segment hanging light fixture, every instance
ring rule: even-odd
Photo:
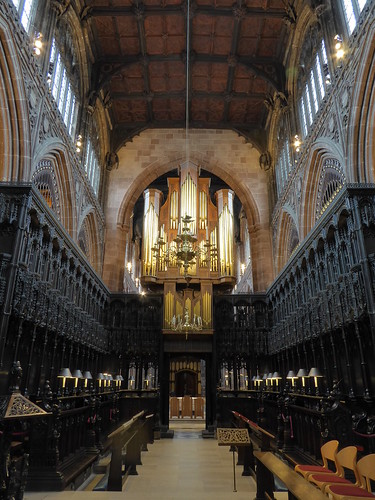
[[[167,266],[171,261],[176,262],[183,270],[184,277],[188,283],[190,282],[189,269],[196,264],[197,259],[210,265],[211,259],[218,250],[211,245],[209,240],[208,227],[206,227],[206,240],[202,248],[198,243],[198,240],[191,229],[194,225],[195,219],[190,215],[185,213],[181,218],[182,226],[179,224],[176,238],[172,241],[176,244],[168,248],[164,239],[159,236],[155,246],[151,249],[157,261],[163,261]],[[190,42],[190,1],[187,0],[186,51],[186,91],[185,114],[185,152],[186,164],[188,165],[190,160],[189,137],[189,90]],[[186,313],[184,316],[185,321],[181,325],[193,325],[186,321]]]

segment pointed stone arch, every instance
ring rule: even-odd
[[[102,257],[100,237],[100,231],[98,222],[94,212],[89,210],[84,216],[79,226],[77,239],[78,245],[87,258],[92,267],[100,274],[102,270]]]
[[[275,270],[276,274],[279,274],[288,261],[291,255],[300,242],[297,226],[295,219],[295,215],[291,209],[286,206],[281,215],[277,230],[278,238],[276,243],[275,256]]]
[[[336,179],[335,188],[332,193],[332,199],[343,186],[346,182],[346,178],[343,159],[342,152],[335,144],[328,140],[316,142],[306,162],[307,167],[305,176],[302,183],[301,204],[301,211],[299,225],[299,232],[301,241],[311,231],[321,214],[322,210],[328,206],[329,198],[323,203],[326,194],[324,190],[328,188],[330,182],[334,180],[333,172],[336,171]],[[328,179],[331,175],[331,180]]]
[[[0,181],[19,181],[26,180],[26,172],[30,171],[31,143],[29,123],[29,108],[24,86],[24,80],[18,55],[19,53],[14,43],[14,38],[4,20],[0,19],[0,143]]]
[[[375,107],[375,94],[374,90],[375,82],[375,21],[374,19],[368,29],[364,34],[363,40],[361,46],[361,52],[358,56],[358,72],[355,79],[351,103],[349,94],[346,90],[341,100],[346,99],[341,104],[349,110],[347,142],[348,146],[348,165],[353,166],[348,175],[348,181],[352,182],[371,183],[375,182],[375,129],[374,125]]]
[[[72,170],[70,163],[68,154],[63,144],[56,141],[56,137],[45,142],[36,155],[36,159],[33,170],[31,172],[30,179],[33,181],[44,168],[48,165],[51,175],[51,181],[54,185],[58,198],[58,210],[56,212],[62,224],[67,231],[74,239],[77,231],[76,200],[76,192],[75,185],[73,181]]]

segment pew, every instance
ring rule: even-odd
[[[249,430],[250,437],[256,445],[260,447],[262,451],[267,451],[271,449],[271,440],[275,440],[275,436],[254,422],[249,419],[238,412],[232,410],[232,413],[237,420],[243,424],[247,425]]]
[[[257,479],[257,492],[255,500],[263,500],[274,499],[274,476],[284,483],[288,491],[288,500],[327,500],[327,496],[307,481],[305,479],[272,453],[268,451],[254,451],[254,455],[256,459]]]
[[[151,418],[147,419],[143,418],[145,412],[143,411],[134,416],[109,435],[108,438],[111,442],[110,446],[112,454],[110,465],[108,480],[107,491],[122,491],[123,482],[129,474],[137,474],[136,470],[136,466],[141,464],[140,458],[142,441],[148,433],[146,432],[142,433],[141,430],[145,425],[152,422]],[[122,468],[125,464],[125,474],[122,473]],[[123,453],[123,448],[127,449],[124,456]]]
[[[247,428],[248,430],[251,444],[247,447],[239,448],[238,453],[238,465],[243,465],[243,469],[242,476],[247,476],[251,475],[255,476],[255,468],[254,447],[259,448],[263,451],[267,451],[271,449],[271,440],[275,439],[275,436],[238,412],[232,411],[235,420],[238,427]]]

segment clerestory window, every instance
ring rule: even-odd
[[[58,108],[70,136],[74,140],[76,129],[76,125],[78,109],[77,101],[70,78],[54,39],[52,43],[49,64],[49,72],[47,80],[53,97],[56,102]]]
[[[23,27],[27,33],[30,33],[32,22],[33,17],[35,12],[35,4],[34,0],[12,0],[12,2],[16,8],[18,12],[20,21]]]
[[[100,178],[100,169],[98,160],[90,139],[88,139],[86,147],[84,163],[84,168],[89,181],[96,195],[97,195],[99,186]]]
[[[282,143],[278,156],[276,164],[276,176],[277,192],[279,196],[285,185],[292,170],[292,164],[290,152],[290,144],[287,138]]]
[[[298,104],[299,114],[303,137],[306,137],[314,121],[315,117],[318,112],[326,92],[327,86],[330,85],[330,77],[328,67],[328,60],[324,40],[321,40],[317,50],[310,62],[311,65],[307,71],[306,70],[307,63],[304,63],[304,76],[302,89]]]
[[[342,0],[341,4],[343,9],[346,24],[349,34],[352,34],[357,24],[360,15],[367,2],[366,0]]]

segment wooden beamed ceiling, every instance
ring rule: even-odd
[[[92,0],[81,16],[88,24],[95,59],[91,95],[103,99],[113,124],[112,147],[115,151],[137,134],[148,128],[185,128],[187,53],[186,24],[187,6],[186,0]],[[288,34],[286,3],[280,0],[190,0],[189,11],[190,52],[189,57],[189,128],[214,128],[234,130],[259,146],[265,147],[265,128],[268,110],[264,101],[276,91],[285,93],[285,71],[282,63]]]

